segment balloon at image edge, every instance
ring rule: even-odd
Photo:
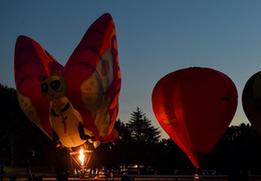
[[[242,95],[242,103],[243,109],[248,119],[253,127],[254,128],[255,128],[257,132],[261,134],[261,72],[257,72],[248,79],[244,87]]]
[[[43,131],[49,138],[54,139],[57,134],[60,141],[65,147],[75,147],[85,143],[87,139],[90,143],[97,142],[107,142],[117,137],[117,131],[113,129],[118,111],[118,105],[121,81],[115,25],[110,14],[106,13],[101,16],[91,25],[70,57],[65,66],[60,65],[42,46],[32,39],[25,36],[19,36],[16,42],[14,63],[15,79],[19,104],[25,115]],[[80,126],[82,131],[86,139],[81,138],[79,128]]]
[[[169,73],[158,81],[155,86],[152,93],[152,103],[153,111],[158,121],[162,127],[170,137],[181,149],[191,161],[196,168],[199,168],[202,157],[208,153],[217,143],[228,127],[234,116],[237,106],[237,90],[232,80],[226,75],[216,70],[209,68],[204,68],[194,67],[190,68],[182,69]]]

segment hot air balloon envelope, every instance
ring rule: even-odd
[[[254,75],[250,77],[245,86],[243,90],[242,97],[242,103],[244,111],[248,119],[251,123],[254,128],[260,133],[261,133],[261,72],[258,72],[254,74]]]
[[[183,150],[194,165],[194,166],[198,168],[201,157],[213,148],[225,131],[232,119],[236,110],[237,104],[237,94],[236,87],[228,76],[218,71],[208,68],[187,68],[170,73],[158,81],[153,90],[152,97],[152,104],[155,115],[160,124],[163,128],[179,147]]]
[[[67,147],[76,147],[88,141],[93,143],[106,142],[117,137],[117,133],[113,128],[118,112],[118,102],[121,83],[115,26],[112,18],[110,14],[104,14],[92,24],[70,57],[65,66],[60,65],[45,49],[35,41],[28,37],[24,36],[19,36],[16,43],[15,52],[15,78],[19,103],[21,108],[28,117],[32,121],[48,136],[52,139],[58,138],[61,143]]]

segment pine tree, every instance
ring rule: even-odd
[[[131,115],[129,123],[127,125],[131,133],[131,136],[134,141],[148,143],[155,143],[159,142],[160,136],[160,131],[151,124],[151,120],[150,120],[146,117],[145,113],[142,112],[138,106],[136,110],[137,111],[132,112]]]
[[[145,113],[142,112],[138,106],[136,110],[137,111],[135,111],[131,113],[129,122],[127,124],[130,134],[132,140],[130,150],[129,149],[130,154],[129,156],[130,160],[129,164],[137,165],[138,171],[138,175],[141,171],[141,165],[146,166],[150,166],[153,164],[153,160],[156,156],[152,150],[156,149],[155,148],[155,144],[159,142],[160,135],[160,131],[156,128],[153,127],[150,120],[146,117]]]

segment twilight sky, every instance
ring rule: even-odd
[[[28,0],[24,1],[18,0],[0,0],[0,83],[15,88],[13,66],[14,49],[16,38],[21,34],[29,36],[38,42],[62,64],[64,65],[90,24],[105,12],[109,12],[113,17],[116,25],[119,49],[119,53],[122,76],[122,88],[120,100],[120,110],[119,117],[123,120],[128,120],[130,114],[138,105],[154,123],[159,127],[152,111],[151,100],[151,93],[155,84],[160,78],[168,73],[178,69],[196,66],[213,68],[227,74],[234,82],[238,88],[239,102],[237,112],[231,124],[249,123],[243,112],[241,102],[241,96],[244,85],[249,77],[261,69],[261,1],[257,0],[197,0],[141,0],[116,0],[104,1],[98,0],[56,1],[48,0],[42,1]]]

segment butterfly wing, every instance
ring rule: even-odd
[[[56,62],[54,58],[35,41],[28,37],[24,36],[19,36],[16,42],[14,62],[15,78],[19,103],[21,108],[28,118],[36,124],[48,137],[52,138],[52,129],[49,120],[49,100],[42,96],[41,91],[41,77],[48,77],[54,71],[61,72],[62,68],[60,64]]]
[[[113,20],[110,14],[104,14],[93,23],[87,31],[77,47],[76,48],[65,66],[64,76],[67,83],[68,90],[67,91],[67,96],[82,116],[85,128],[93,133],[97,139],[103,141],[107,138],[111,138],[110,134],[111,134],[118,112],[118,103],[121,81],[118,57],[116,34]]]

